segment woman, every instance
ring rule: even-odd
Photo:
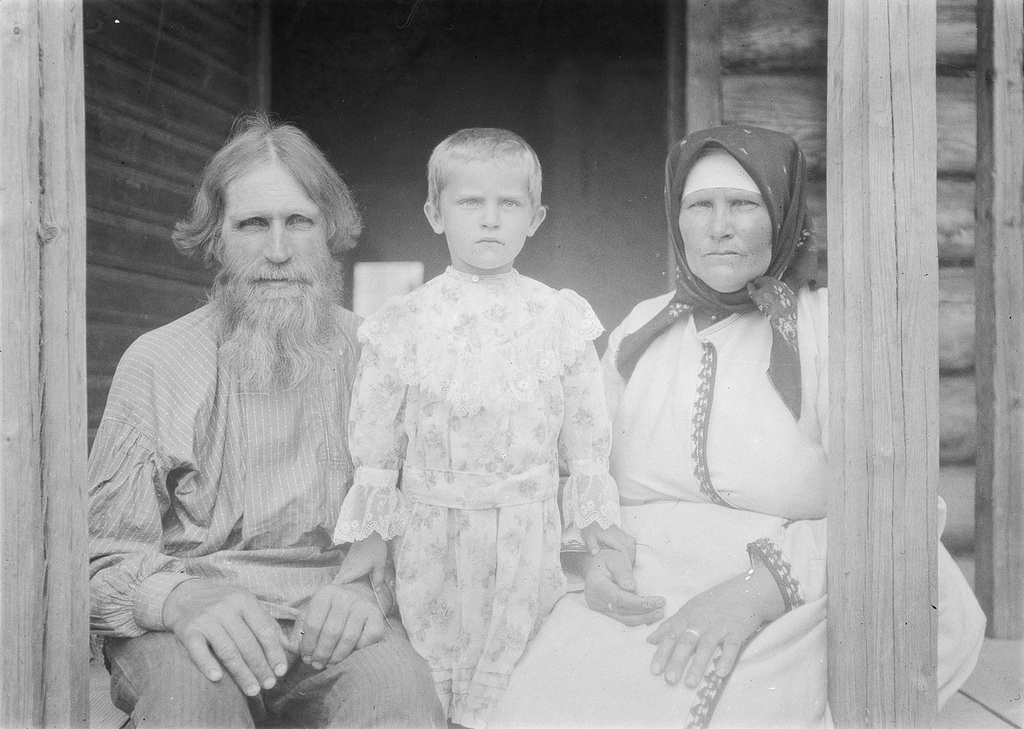
[[[611,336],[603,362],[613,425],[612,472],[619,486],[624,529],[637,539],[635,558],[609,550],[598,552],[587,569],[585,595],[568,595],[557,606],[519,666],[491,725],[556,726],[828,726],[825,574],[828,409],[827,292],[815,285],[804,157],[791,136],[748,126],[730,126],[693,133],[671,150],[666,165],[666,207],[678,262],[676,292],[640,303]],[[985,619],[958,568],[939,546],[939,699],[944,702],[969,675],[981,646]]]

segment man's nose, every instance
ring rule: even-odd
[[[280,264],[287,262],[292,256],[292,250],[290,242],[284,226],[275,222],[271,224],[264,248],[264,257],[269,261],[273,263]]]

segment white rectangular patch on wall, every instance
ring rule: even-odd
[[[388,299],[393,296],[400,296],[408,293],[423,283],[424,265],[421,261],[407,261],[403,262],[358,262],[353,265],[353,310],[358,316],[365,317],[373,313]]]

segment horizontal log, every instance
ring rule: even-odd
[[[796,139],[806,155],[810,174],[819,177],[824,177],[826,80],[824,74],[783,76],[771,75],[738,74],[723,76],[723,122],[728,123],[744,123],[788,133]]]
[[[975,383],[973,375],[950,375],[940,377],[939,383],[940,407],[940,462],[944,464],[969,463],[974,461],[977,445],[976,431],[977,415],[975,396]]]
[[[975,339],[974,272],[973,268],[955,268],[941,268],[939,272],[940,293],[939,300],[939,349],[940,369],[943,373],[968,372],[973,370],[975,358]]]
[[[974,209],[975,185],[973,181],[938,179],[937,184],[937,211],[938,249],[940,261],[943,265],[972,265],[974,257],[975,233],[975,218]]]
[[[89,245],[88,260],[90,264],[151,275],[206,287],[212,282],[213,272],[197,262],[186,258],[177,251],[171,239],[172,227],[147,223],[124,216],[89,208],[88,215]]]
[[[750,71],[817,71],[824,73],[827,61],[827,0],[726,0],[722,4],[722,65],[729,72]],[[976,48],[975,0],[939,0],[937,7],[936,47],[937,55],[937,71],[940,75],[969,72],[974,68]]]
[[[207,301],[206,287],[135,273],[89,265],[87,269],[87,307],[89,314],[90,334],[93,327],[100,324],[114,324],[144,331],[155,328],[195,310]],[[120,357],[122,350],[115,355]]]
[[[163,26],[133,12],[134,3],[118,7],[104,3],[87,3],[91,8],[91,27],[95,29],[86,36],[86,51],[92,64],[94,58],[115,61],[130,67],[142,69],[152,81],[160,81],[203,99],[206,104],[216,108],[227,108],[230,113],[234,113],[232,101],[248,99],[249,85],[246,75],[247,61],[235,69],[205,52],[206,38],[202,32],[194,33],[188,41],[164,34]],[[243,50],[247,48],[247,37],[242,31],[231,44]]]
[[[144,171],[156,176],[191,187],[195,185],[213,151],[200,148],[191,141],[172,134],[149,123],[121,113],[115,113],[100,106],[91,106],[86,112],[86,133],[90,144],[89,155],[107,159],[132,169]]]
[[[824,177],[825,137],[825,74],[807,75],[730,74],[723,76],[723,118],[726,123],[745,123],[786,132],[796,138],[807,156],[810,174]],[[943,77],[937,81],[937,166],[939,175],[972,177],[975,169],[975,79],[968,77]]]
[[[102,3],[89,2],[84,4],[85,32],[87,38],[103,38],[111,29],[105,25],[125,15],[146,22],[149,26],[160,29],[162,38],[172,38],[187,45],[195,45],[197,39],[203,39],[202,51],[228,68],[245,69],[249,62],[249,49],[245,42],[245,24],[241,27],[219,14],[210,12],[211,5],[214,10],[223,2],[206,3],[190,0],[156,3],[127,0],[107,0]],[[252,15],[252,3],[232,3],[246,20]]]
[[[239,100],[234,104],[238,109],[228,110],[212,106],[202,99],[162,80],[149,77],[144,68],[130,67],[112,57],[104,48],[87,48],[87,62],[85,68],[86,105],[99,104],[114,112],[133,116],[186,138],[194,140],[212,152],[220,148],[229,133],[236,112],[244,106],[246,100]]]
[[[87,193],[88,205],[93,208],[139,220],[171,230],[176,222],[188,212],[193,196],[190,186],[158,177],[91,153],[87,158],[86,171],[88,188]]]

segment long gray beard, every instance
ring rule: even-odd
[[[325,253],[320,265],[298,267],[292,264],[277,268],[263,263],[242,272],[223,270],[217,276],[210,298],[219,316],[219,356],[222,367],[235,376],[243,389],[262,392],[287,390],[318,376],[336,360],[339,343],[339,331],[333,307],[340,304],[342,281],[340,267]],[[307,282],[286,293],[270,292],[252,282],[261,276],[300,278]]]

